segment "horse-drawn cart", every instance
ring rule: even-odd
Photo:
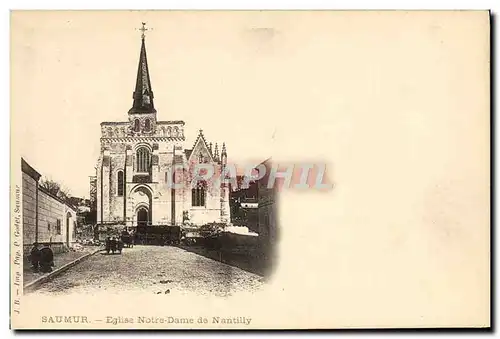
[[[121,240],[124,246],[124,247],[131,248],[134,246],[134,236],[129,233],[130,232],[124,231],[123,231],[121,236]]]
[[[109,254],[111,252],[113,255],[116,251],[117,252],[120,254],[122,253],[123,245],[123,243],[121,239],[119,239],[112,237],[114,238],[107,238],[105,244],[105,249],[107,254]]]

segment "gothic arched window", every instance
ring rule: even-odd
[[[178,137],[178,128],[176,127],[174,127],[172,135],[172,137]]]
[[[171,137],[171,127],[169,127],[168,126],[167,130],[166,134],[167,132],[167,137]]]
[[[206,190],[206,182],[204,181],[199,181],[196,186],[196,187],[192,189],[192,206],[196,206],[200,207],[205,206]]]
[[[145,121],[145,125],[144,130],[146,131],[150,131],[151,127],[151,123],[149,119],[146,119]]]
[[[117,174],[117,195],[119,196],[123,196],[124,186],[124,175],[123,171],[119,170]]]
[[[134,130],[137,132],[141,131],[140,130],[140,123],[139,119],[135,119],[134,126]]]
[[[149,149],[145,147],[142,147],[137,150],[136,155],[136,165],[137,163],[136,170],[138,172],[149,172],[151,163],[151,157]]]

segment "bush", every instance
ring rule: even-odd
[[[204,225],[200,227],[199,232],[202,237],[206,238],[215,237],[219,235],[222,231],[224,228],[225,224],[221,223],[217,223],[213,222],[215,223],[209,223]]]

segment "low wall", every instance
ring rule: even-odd
[[[197,240],[196,246],[202,246],[208,249],[212,249],[235,254],[253,257],[260,256],[262,252],[261,249],[260,240],[258,236],[250,236],[224,232],[215,237],[199,238]]]
[[[232,233],[225,232],[219,236],[219,240],[222,248],[244,248],[248,251],[253,250],[257,250],[259,247],[259,237],[257,236],[244,235]]]
[[[230,233],[223,233],[215,237],[203,238],[196,238],[196,242],[191,244],[182,243],[180,247],[188,251],[234,266],[261,276],[267,276],[270,272],[272,261],[266,251],[266,247],[263,247],[262,240],[257,236],[252,236]]]

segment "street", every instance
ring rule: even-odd
[[[130,249],[126,247],[121,254],[107,254],[103,252],[94,255],[46,283],[32,293],[46,295],[77,294],[91,294],[95,292],[101,292],[120,293],[130,291],[157,294],[188,294],[192,293],[206,295],[227,296],[238,291],[252,291],[258,289],[263,283],[260,276],[242,270],[176,247],[164,246],[139,246]]]

